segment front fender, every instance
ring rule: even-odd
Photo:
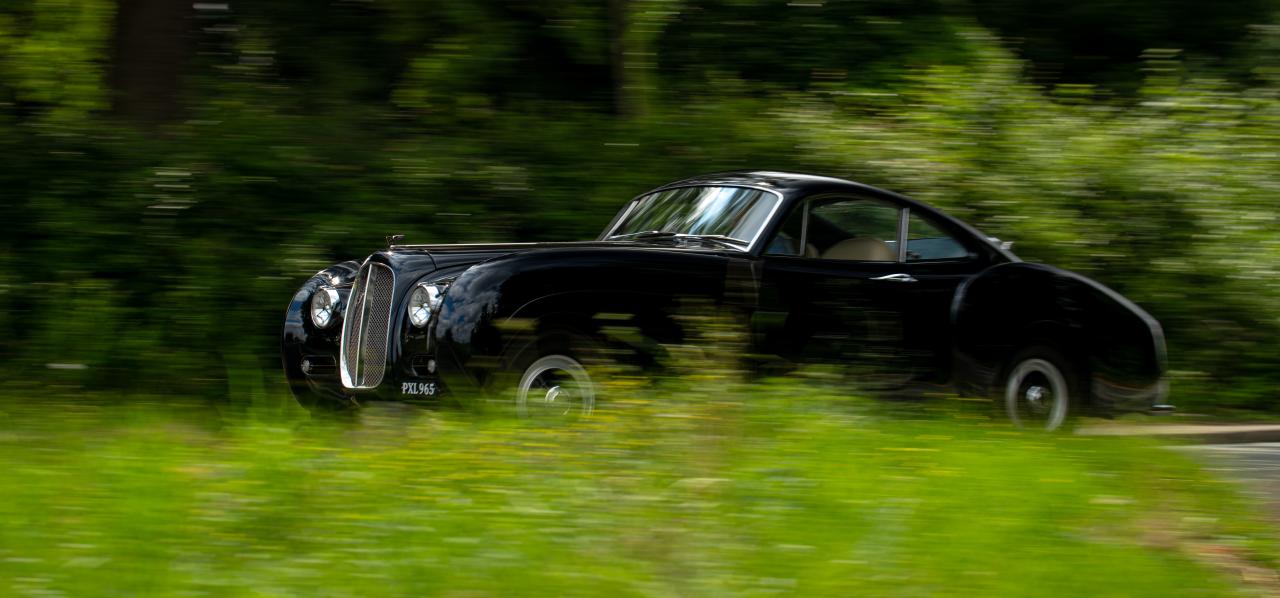
[[[1014,352],[1032,344],[1052,344],[1076,363],[1089,378],[1092,405],[1103,412],[1147,409],[1164,400],[1165,342],[1161,325],[1140,307],[1104,285],[1076,273],[1042,264],[1018,262],[994,266],[969,280],[957,290],[952,309],[955,338],[956,364],[961,364],[959,380],[961,387],[988,395]]]
[[[693,299],[722,304],[725,293],[728,257],[712,254],[672,256],[655,252],[612,252],[607,255],[596,252],[555,250],[509,255],[475,265],[457,277],[447,291],[434,332],[442,375],[455,384],[459,379],[475,386],[483,385],[488,372],[508,366],[509,349],[536,332],[528,326],[545,322],[551,316],[575,329],[590,332],[597,315],[607,313],[641,315],[674,311],[682,302]]]
[[[340,341],[341,327],[340,323],[323,330],[317,329],[312,323],[308,315],[308,302],[317,289],[323,286],[337,287],[345,305],[346,295],[358,272],[360,264],[355,261],[345,261],[320,271],[308,279],[293,296],[286,310],[281,345],[283,367],[288,383],[295,396],[301,400],[310,398],[312,392],[327,397],[338,398],[342,396],[340,382],[337,377],[336,362]],[[326,358],[325,363],[335,363],[331,374],[327,371],[319,371],[309,375],[303,372],[302,360],[309,357]]]

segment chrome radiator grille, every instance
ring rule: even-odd
[[[394,274],[390,268],[380,263],[367,262],[361,270],[352,289],[345,314],[341,342],[341,374],[343,385],[349,388],[374,388],[382,381],[386,367],[394,281]]]

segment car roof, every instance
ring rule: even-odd
[[[762,170],[744,170],[706,174],[692,177],[666,184],[653,191],[690,186],[712,186],[719,185],[756,187],[776,192],[787,199],[819,193],[846,191],[893,195],[903,200],[912,201],[906,198],[879,188],[849,180],[828,176],[794,172]]]
[[[795,172],[764,170],[743,170],[700,175],[669,183],[645,193],[644,195],[669,189],[693,186],[743,186],[768,190],[778,193],[782,198],[782,214],[787,214],[799,200],[816,194],[839,193],[856,193],[891,200],[910,207],[913,212],[922,212],[965,233],[997,253],[1012,261],[1019,259],[972,226],[928,204],[897,193],[869,185],[835,177]]]

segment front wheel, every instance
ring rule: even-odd
[[[1016,426],[1028,429],[1057,430],[1065,424],[1069,415],[1077,407],[1072,404],[1081,400],[1078,382],[1070,362],[1055,351],[1046,347],[1032,347],[1021,352],[1012,359],[1004,381],[1001,396],[1005,413]]]
[[[526,368],[518,384],[516,394],[516,409],[519,417],[540,418],[565,418],[589,416],[594,409],[596,392],[594,384],[586,368],[573,357],[563,354],[551,354],[538,358]]]

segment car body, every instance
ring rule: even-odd
[[[286,314],[283,343],[284,368],[295,394],[305,405],[346,404],[373,399],[412,400],[515,388],[519,406],[554,404],[572,386],[579,395],[570,410],[589,412],[594,406],[594,388],[581,365],[582,344],[608,344],[601,318],[632,327],[652,342],[626,347],[640,364],[656,361],[644,348],[682,342],[688,333],[676,315],[689,305],[712,306],[742,326],[757,368],[766,371],[814,362],[856,367],[863,388],[895,395],[940,387],[967,395],[995,397],[1017,423],[1049,428],[1060,427],[1068,413],[1165,410],[1165,346],[1160,324],[1140,308],[1096,281],[1052,266],[1022,262],[1002,243],[925,204],[885,190],[837,178],[793,173],[754,171],[705,175],[665,185],[629,201],[595,242],[411,246],[396,239],[364,260],[339,263],[316,274],[296,292]]]

